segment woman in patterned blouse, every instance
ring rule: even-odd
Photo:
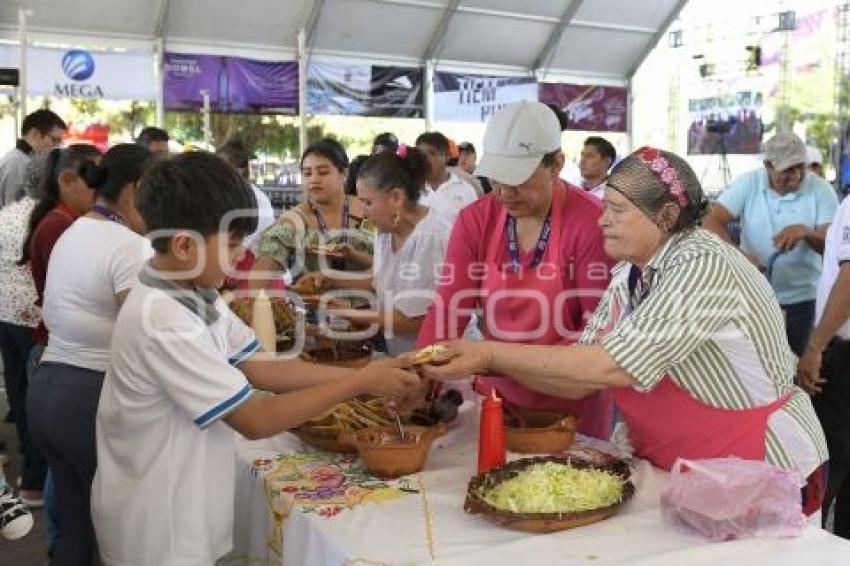
[[[0,350],[2,354],[6,393],[18,436],[18,440],[23,457],[21,473],[21,496],[26,504],[32,504],[41,498],[47,467],[44,458],[31,441],[28,427],[25,402],[28,385],[27,362],[34,345],[33,331],[41,319],[41,309],[36,305],[37,293],[29,264],[18,265],[30,216],[38,201],[40,179],[46,164],[48,151],[33,152],[26,169],[25,196],[8,204],[0,210],[0,288],[4,289],[0,296]]]
[[[736,456],[796,470],[810,479],[804,493],[805,511],[810,514],[820,508],[823,492],[822,464],[828,459],[824,437],[808,396],[794,383],[795,361],[785,335],[781,311],[767,281],[741,253],[697,225],[707,206],[698,178],[684,160],[671,153],[644,146],[615,167],[606,183],[603,214],[599,221],[604,233],[606,253],[619,260],[610,284],[577,345],[563,347],[456,341],[448,344],[447,365],[426,367],[426,376],[442,380],[489,372],[509,374],[534,390],[576,399],[602,388],[611,388],[636,455],[668,470],[678,457],[693,459]]]
[[[294,279],[307,272],[319,271],[323,266],[346,271],[371,268],[374,235],[362,227],[364,216],[362,203],[355,197],[345,195],[344,190],[348,160],[344,148],[334,140],[326,138],[310,144],[301,158],[301,168],[305,194],[305,202],[281,215],[277,222],[264,233],[257,253],[258,257],[252,269],[252,287],[257,288],[267,287],[288,270]]]

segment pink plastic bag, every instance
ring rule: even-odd
[[[692,461],[679,458],[672,467],[670,484],[660,497],[663,517],[668,523],[685,526],[715,542],[752,536],[767,536],[790,537],[800,535],[805,522],[802,510],[801,489],[805,482],[798,472],[779,468],[761,461],[752,461],[732,457]]]

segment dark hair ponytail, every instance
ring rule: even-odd
[[[108,177],[106,168],[94,162],[88,161],[83,163],[78,167],[77,172],[78,174],[89,187],[96,191],[100,187],[104,185]]]
[[[348,171],[345,183],[345,194],[351,196],[357,196],[356,187],[356,181],[360,170],[362,166],[369,157],[368,155],[359,155],[353,159],[349,165]]]
[[[138,182],[153,157],[153,153],[138,144],[117,144],[109,149],[104,155],[99,165],[93,162],[86,162],[81,164],[78,169],[78,173],[88,186],[95,190],[97,195],[110,203],[116,203],[123,189],[130,183]]]
[[[101,156],[101,152],[94,146],[89,144],[75,144],[63,149],[56,148],[50,151],[46,161],[39,185],[38,194],[39,200],[31,213],[28,225],[27,235],[24,241],[21,258],[18,263],[22,265],[26,264],[30,258],[29,249],[32,236],[42,219],[61,201],[59,185],[59,177],[62,172],[68,170],[78,171],[83,164],[92,163]]]
[[[429,171],[429,163],[424,154],[415,148],[408,148],[404,158],[392,153],[381,153],[373,155],[366,160],[358,172],[357,178],[368,180],[379,192],[386,193],[395,188],[402,188],[409,202],[413,204],[417,203],[424,188]]]

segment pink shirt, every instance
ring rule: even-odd
[[[519,255],[523,267],[518,274],[509,269],[506,233],[507,212],[493,192],[462,209],[453,228],[437,290],[419,334],[418,345],[424,346],[439,340],[461,337],[471,313],[479,303],[483,311],[483,335],[489,340],[535,344],[571,344],[576,342],[608,284],[613,260],[604,253],[601,231],[596,222],[601,213],[601,203],[580,189],[560,181],[555,186],[551,215],[552,233],[541,262],[535,270],[528,268],[534,250]],[[529,389],[506,377],[489,376],[479,379],[476,388],[480,393],[496,388],[506,402],[528,408],[569,412],[582,415],[581,432],[601,438],[609,437],[612,421],[613,402],[609,392],[600,392],[580,401],[571,401],[546,395]]]

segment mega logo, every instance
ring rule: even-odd
[[[95,70],[95,66],[94,59],[88,51],[74,49],[76,50],[70,50],[63,56],[62,63],[62,69],[65,75],[69,78],[76,81],[84,81],[90,78],[93,74]]]
[[[76,83],[55,84],[55,95],[73,98],[102,98],[104,94],[102,88],[98,85],[83,82],[91,78],[95,71],[95,61],[91,54],[84,50],[74,49],[66,52],[62,59],[61,66],[63,74]]]

